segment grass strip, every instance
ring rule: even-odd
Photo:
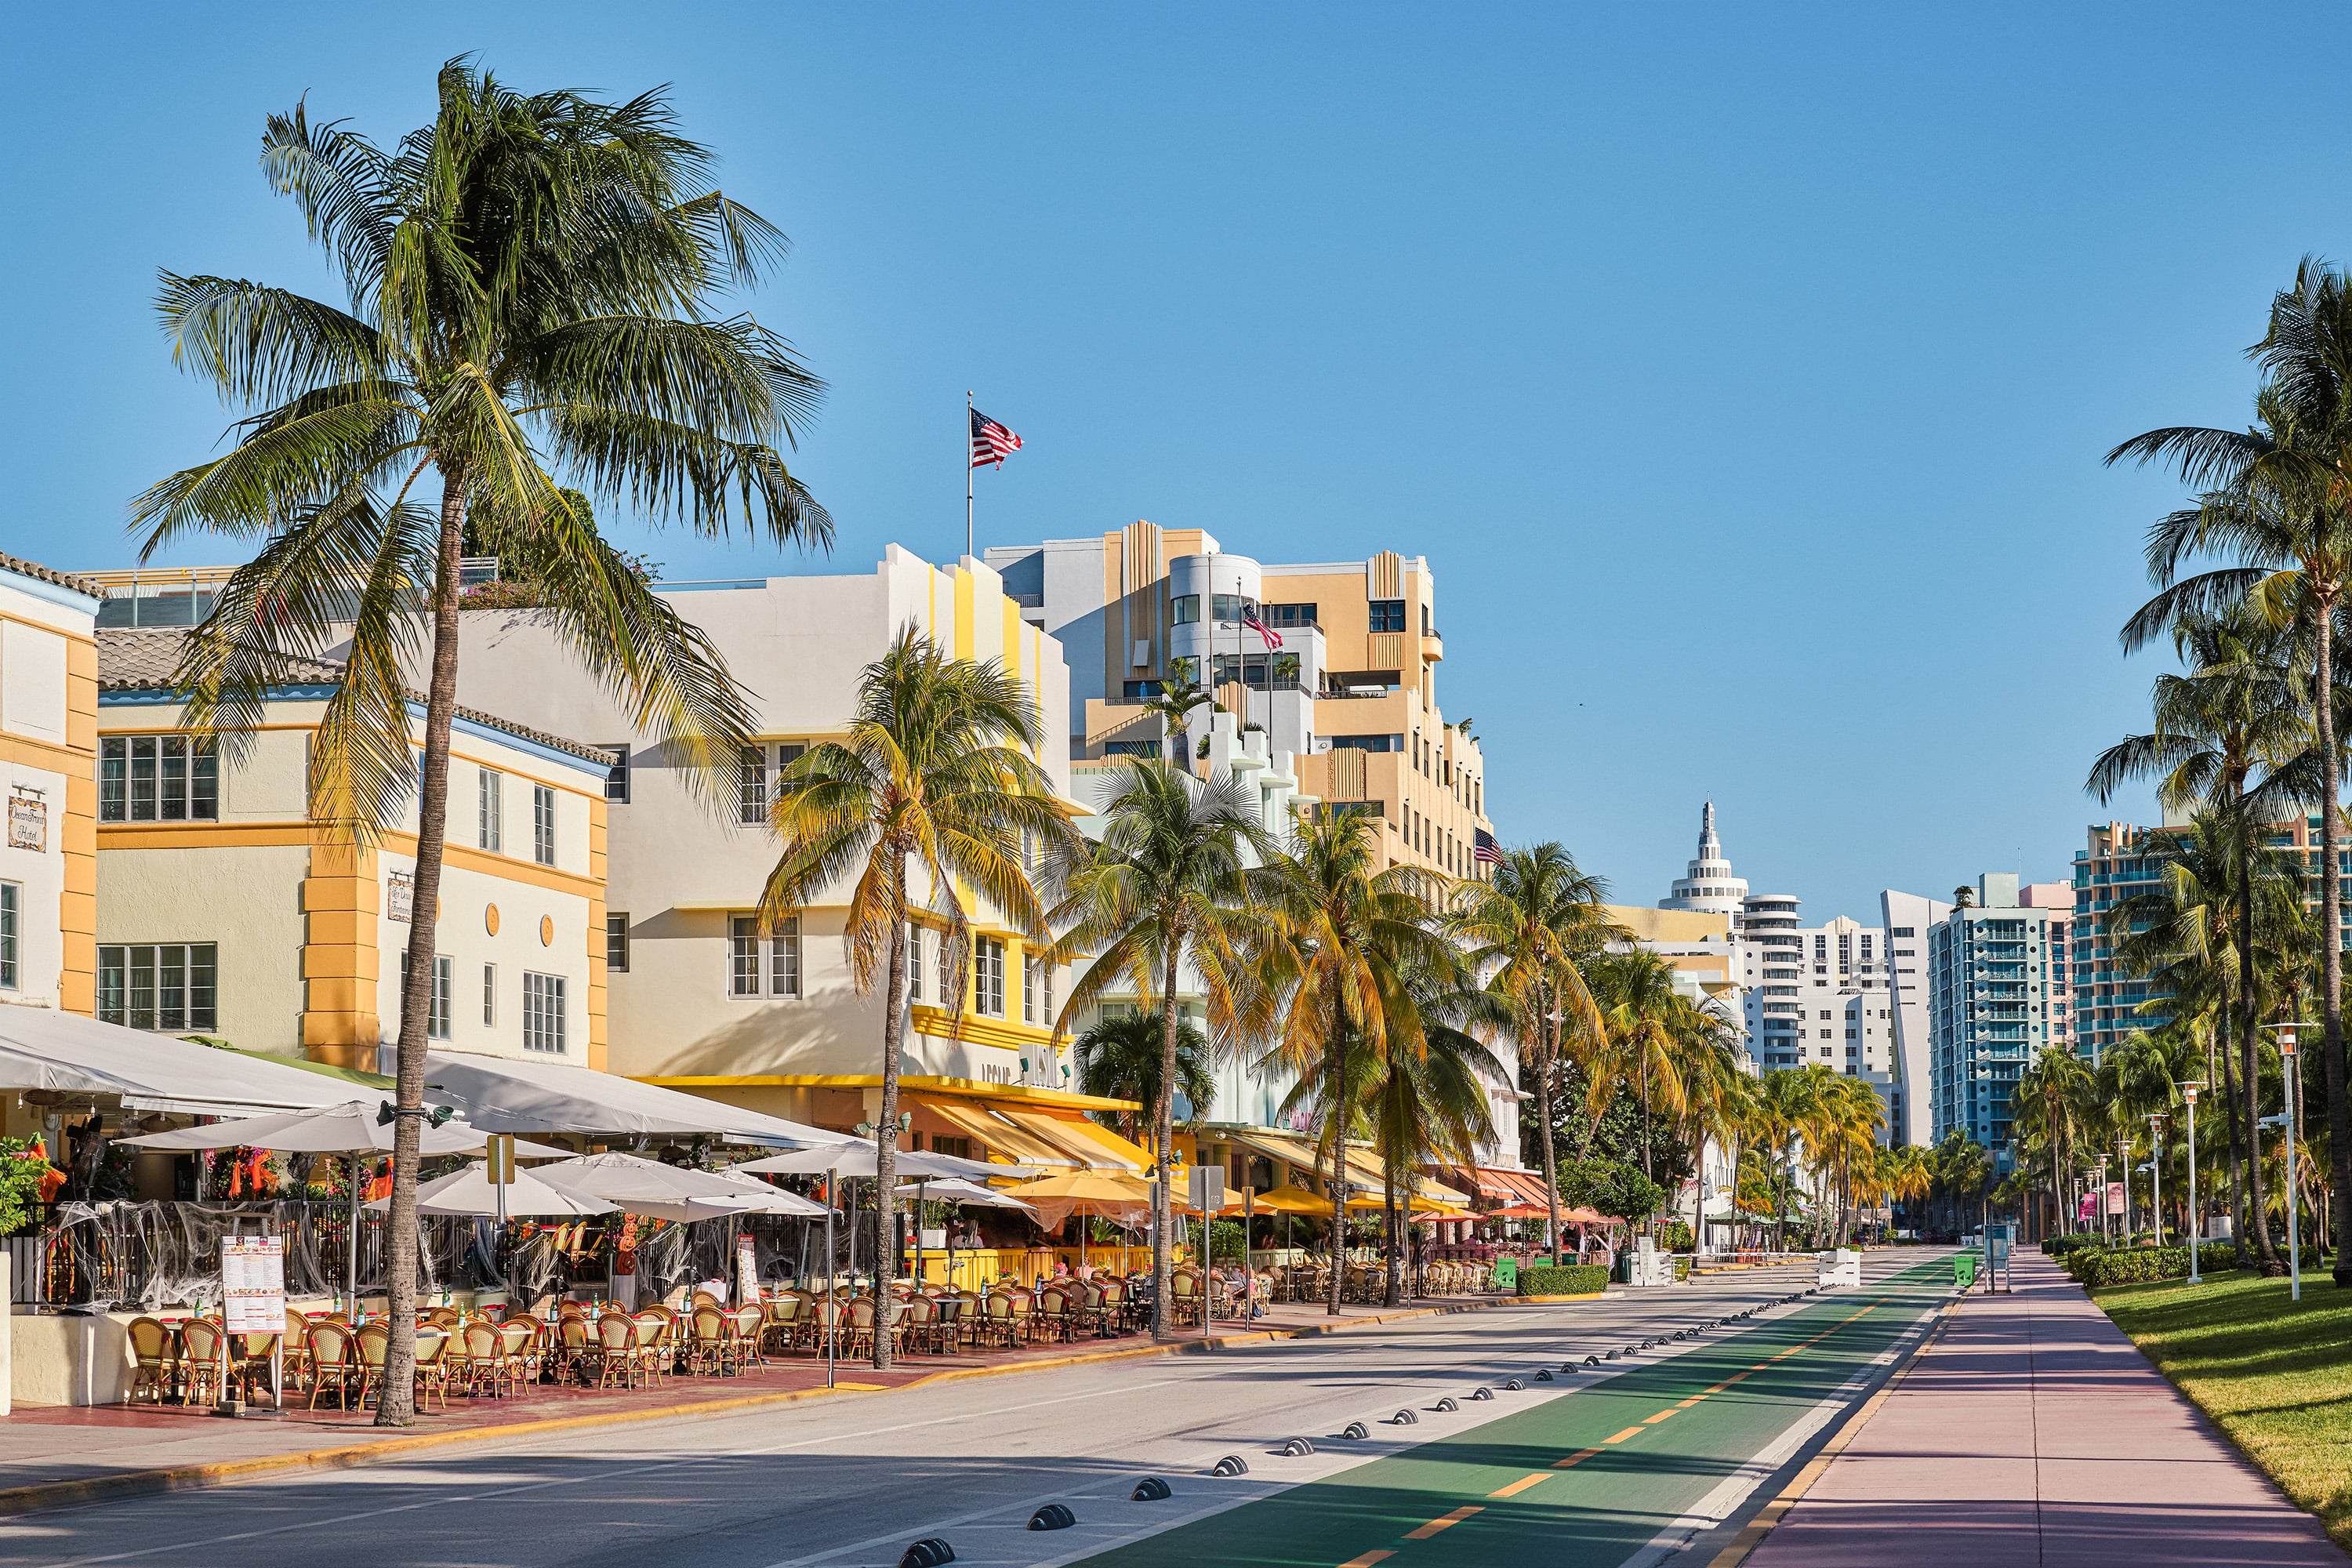
[[[2352,1548],[2352,1296],[2306,1274],[2302,1302],[2290,1302],[2287,1280],[2234,1271],[2209,1276],[2201,1286],[2180,1280],[2106,1288],[2091,1292],[2094,1300],[2158,1368],[2298,1505],[2317,1517],[2338,1544]]]

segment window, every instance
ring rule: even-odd
[[[628,913],[607,913],[605,923],[607,970],[614,973],[627,973],[629,965],[630,922]]]
[[[1390,633],[1402,633],[1406,626],[1404,601],[1401,599],[1370,601],[1370,631],[1374,634]]]
[[[20,884],[0,881],[0,988],[16,990],[20,985],[19,910],[21,896]]]
[[[552,786],[535,784],[533,788],[533,859],[538,864],[551,866],[556,863],[556,793]]]
[[[1311,626],[1318,626],[1318,605],[1312,603],[1269,604],[1262,607],[1262,618],[1266,625],[1276,628]]]
[[[626,804],[630,797],[630,759],[627,742],[619,742],[608,747],[614,758],[608,771],[605,785],[605,798],[609,803]]]
[[[108,821],[218,820],[218,756],[213,742],[177,734],[105,737],[100,743],[100,819]]]
[[[1195,624],[1200,618],[1200,595],[1195,594],[1177,596],[1171,599],[1171,625]]]
[[[930,1140],[930,1152],[963,1159],[972,1158],[971,1139],[967,1136],[952,1136],[933,1134]]]
[[[502,852],[502,775],[488,768],[478,771],[478,844],[479,848],[491,852]]]
[[[98,1011],[101,1020],[135,1028],[168,1031],[210,1031],[217,1026],[215,1000],[216,943],[104,945],[99,951]]]
[[[1248,601],[1241,595],[1212,595],[1212,616],[1215,621],[1228,625],[1239,622],[1241,607]]]
[[[801,994],[801,944],[799,917],[789,918],[774,931],[763,937],[757,915],[730,916],[730,994],[745,997],[766,995],[794,997]]]
[[[1024,1005],[1023,1021],[1033,1024],[1050,1024],[1053,1016],[1053,985],[1051,966],[1035,959],[1024,959],[1023,993]]]
[[[802,994],[800,919],[796,916],[787,919],[771,940],[771,994],[777,996],[797,997]]]
[[[994,939],[983,937],[976,941],[974,957],[974,1011],[985,1016],[1001,1017],[1004,1016],[1004,944]]]
[[[745,825],[757,825],[766,821],[768,805],[765,748],[753,746],[742,749],[739,773],[739,821]]]
[[[482,968],[482,1023],[487,1027],[496,1026],[497,1019],[497,1006],[496,965],[485,963]]]
[[[923,998],[923,927],[909,921],[906,932],[906,981],[908,999],[911,1002],[920,1002]]]
[[[523,1016],[523,1047],[527,1050],[562,1055],[566,1049],[566,981],[563,977],[525,972],[524,978]]]
[[[453,960],[446,956],[436,956],[432,962],[432,978],[427,1032],[429,1037],[446,1040],[451,1038],[451,1003],[453,985]]]
[[[1330,737],[1330,744],[1333,750],[1358,750],[1373,752],[1401,752],[1404,751],[1404,737],[1402,733],[1337,735]]]

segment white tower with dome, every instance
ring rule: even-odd
[[[1673,882],[1670,896],[1658,903],[1660,909],[1718,913],[1732,917],[1735,931],[1749,888],[1745,880],[1734,875],[1731,864],[1724,857],[1717,832],[1712,801],[1704,804],[1696,857],[1689,862],[1685,875]]]

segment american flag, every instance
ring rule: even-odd
[[[1285,645],[1281,636],[1265,626],[1259,614],[1258,606],[1244,600],[1241,611],[1241,619],[1244,626],[1257,632],[1268,651],[1279,649]]]
[[[975,468],[993,463],[1001,467],[1003,458],[1023,447],[1023,439],[1005,426],[974,410],[970,411],[971,446],[971,467]]]
[[[1474,861],[1486,864],[1501,864],[1503,858],[1499,846],[1492,835],[1482,828],[1475,831]]]

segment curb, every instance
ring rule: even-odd
[[[1547,1304],[1593,1300],[1606,1299],[1606,1290],[1596,1292],[1566,1294],[1522,1295],[1514,1299],[1518,1304]]]
[[[1966,1297],[1955,1295],[1938,1313],[1934,1323],[1878,1390],[1843,1420],[1828,1440],[1778,1494],[1765,1505],[1742,1531],[1710,1560],[1706,1568],[1738,1568],[1786,1514],[1806,1495],[1829,1466],[1861,1432],[1941,1334]]]
[[[439,1448],[657,1421],[718,1417],[847,1394],[892,1393],[940,1384],[1099,1363],[1212,1352],[1230,1348],[1308,1338],[1425,1318],[1456,1315],[1521,1303],[1517,1297],[1497,1297],[1317,1324],[1065,1355],[988,1366],[945,1369],[895,1385],[852,1383],[634,1410],[552,1417],[491,1426],[464,1427],[315,1449],[0,1489],[0,1518],[101,1501],[226,1485],[276,1473],[352,1468]]]

